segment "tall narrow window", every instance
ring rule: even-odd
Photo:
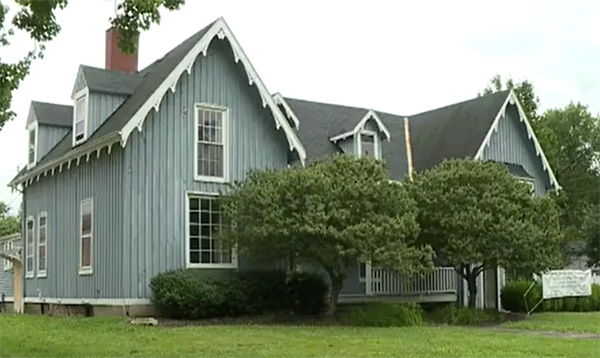
[[[201,106],[196,106],[196,143],[195,174],[196,180],[215,181],[223,181],[227,180],[227,164],[226,135],[226,110]]]
[[[77,144],[85,140],[86,139],[87,115],[87,96],[85,94],[76,99],[75,104],[75,108],[74,131],[74,143]]]
[[[360,134],[360,156],[371,156],[377,159],[380,159],[380,155],[376,135],[375,133],[368,132],[366,133],[364,132]]]
[[[41,213],[38,218],[38,244],[37,267],[37,277],[46,277],[46,271],[47,259],[46,261],[47,253],[46,249],[47,233],[47,213]]]
[[[10,252],[13,248],[14,242],[11,240],[7,241],[5,241],[2,246],[3,247],[3,251],[6,253]],[[3,266],[5,271],[10,270],[13,268],[13,264],[11,260],[5,258],[4,260],[4,264]]]
[[[93,250],[93,199],[89,198],[82,201],[81,204],[81,209],[80,240],[80,274],[90,274],[94,271],[92,270]]]
[[[188,250],[189,264],[190,267],[235,267],[237,263],[232,251],[224,248],[219,237],[221,231],[223,227],[223,222],[219,202],[217,197],[194,197],[189,197],[188,206],[189,210]]]
[[[35,268],[34,269],[35,246],[35,222],[33,217],[27,218],[26,229],[26,264],[26,277],[29,278],[33,277]]]
[[[34,125],[29,131],[28,150],[28,164],[30,167],[36,164],[36,135],[37,129]]]

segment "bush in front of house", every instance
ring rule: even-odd
[[[538,306],[534,312],[577,312],[600,311],[600,285],[592,284],[592,295],[588,297],[569,297],[544,300],[542,304]],[[506,283],[501,292],[501,297],[502,307],[507,311],[526,313],[526,309],[523,295],[531,285],[531,281],[511,281]],[[540,300],[542,296],[542,288],[541,284],[535,284],[527,296],[527,300],[529,309],[533,308]]]
[[[346,325],[353,326],[387,327],[402,326],[417,326],[423,324],[423,311],[419,305],[415,303],[392,303],[374,302],[341,308],[338,314],[340,322]]]
[[[328,287],[320,275],[309,273],[296,273],[290,276],[283,271],[267,271],[245,272],[220,278],[207,278],[203,276],[201,271],[180,269],[166,272],[157,275],[151,280],[152,300],[157,312],[164,317],[179,319],[198,319],[220,317],[233,317],[285,310],[304,314],[309,313],[314,314],[322,312],[325,306],[325,297]]]
[[[497,310],[493,309],[486,309],[486,310],[463,307],[458,307],[454,304],[450,304],[438,310],[433,311],[429,316],[433,322],[450,325],[471,326],[489,324],[496,324],[505,321],[505,318],[503,314]]]

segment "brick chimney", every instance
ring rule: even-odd
[[[134,73],[138,71],[138,59],[139,37],[136,44],[136,52],[132,54],[127,54],[121,51],[118,46],[118,41],[119,35],[117,29],[111,26],[106,32],[105,64],[105,69],[119,71],[129,73]]]

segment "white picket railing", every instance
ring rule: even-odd
[[[391,271],[373,268],[371,271],[372,276],[371,283],[371,291],[373,295],[406,295],[425,294],[448,293],[457,293],[457,274],[453,267],[437,267],[433,272],[425,274],[405,275],[398,274]]]

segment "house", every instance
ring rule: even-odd
[[[429,169],[449,157],[502,161],[514,175],[531,184],[537,195],[560,188],[513,91],[502,92],[408,117],[390,114],[371,109],[342,106],[288,98],[269,92],[224,20],[220,17],[143,70],[137,67],[137,54],[125,55],[116,47],[116,30],[107,30],[105,69],[80,66],[71,95],[72,106],[32,102],[28,118],[29,142],[28,165],[8,185],[23,191],[23,229],[25,244],[24,302],[26,312],[44,311],[55,306],[93,305],[95,315],[126,311],[133,315],[149,308],[150,278],[163,271],[185,267],[197,269],[211,277],[262,265],[254,260],[223,249],[216,234],[222,222],[216,195],[230,182],[243,179],[250,169],[284,168],[293,163],[303,165],[324,155],[341,152],[385,158],[392,179],[402,181],[415,170]],[[453,269],[441,267],[430,277],[411,279],[359,263],[351,270],[343,291],[344,299],[387,297],[416,300],[459,300],[460,283]],[[499,286],[498,270],[488,274],[491,289]],[[497,303],[497,290],[490,290],[489,306]]]
[[[0,260],[2,263],[0,270],[0,312],[8,311],[21,312],[22,306],[22,280],[23,274],[22,265],[20,259],[20,252],[22,248],[21,234],[17,233],[0,237]]]

